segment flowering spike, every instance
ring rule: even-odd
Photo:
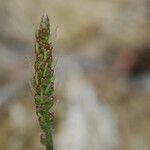
[[[52,53],[53,47],[49,41],[50,32],[50,28],[49,19],[47,15],[48,14],[44,14],[41,19],[41,21],[38,29],[35,34],[35,51],[36,59],[34,67],[35,71],[34,78],[34,86],[35,92],[34,96],[36,107],[36,111],[39,121],[40,126],[43,131],[43,133],[41,136],[41,143],[46,146],[47,150],[53,150],[52,135],[52,131],[54,118],[54,114],[52,110],[54,97],[53,98],[54,88],[54,71],[52,66],[53,64]]]

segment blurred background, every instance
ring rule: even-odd
[[[0,150],[44,150],[44,148],[40,143],[39,137],[41,132],[35,112],[35,107],[33,98],[27,81],[32,78],[32,68],[34,60],[34,52],[33,47],[35,30],[40,21],[41,16],[45,11],[49,16],[53,35],[55,35],[52,39],[55,46],[54,55],[55,55],[56,89],[56,105],[55,112],[56,116],[54,134],[54,140],[55,150],[150,150],[150,45],[149,41],[150,37],[150,0],[31,0],[0,0]]]

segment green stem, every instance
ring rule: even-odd
[[[49,139],[47,144],[46,145],[46,150],[53,150],[53,144],[52,135],[47,136],[47,139]]]

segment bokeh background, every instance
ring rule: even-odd
[[[53,35],[52,39],[55,46],[54,54],[56,67],[55,66],[56,78],[56,95],[55,97],[56,101],[55,112],[56,116],[54,134],[54,140],[55,150],[150,150],[150,42],[150,0],[0,0],[0,150],[44,150],[44,148],[40,143],[39,137],[41,132],[35,112],[34,100],[29,87],[28,82],[32,77],[34,54],[33,46],[35,29],[36,29],[42,15],[45,11],[49,16]]]

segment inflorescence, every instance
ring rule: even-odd
[[[52,110],[52,108],[54,104],[54,76],[53,63],[53,59],[52,55],[53,47],[51,43],[49,42],[50,34],[50,28],[49,19],[47,15],[46,14],[42,16],[40,24],[38,29],[35,34],[35,51],[36,57],[34,69],[35,69],[34,78],[34,82],[33,87],[35,91],[34,97],[36,106],[36,113],[38,117],[40,126],[43,132],[41,135],[41,143],[46,146],[47,150],[53,150],[52,133],[54,118],[54,113]]]

